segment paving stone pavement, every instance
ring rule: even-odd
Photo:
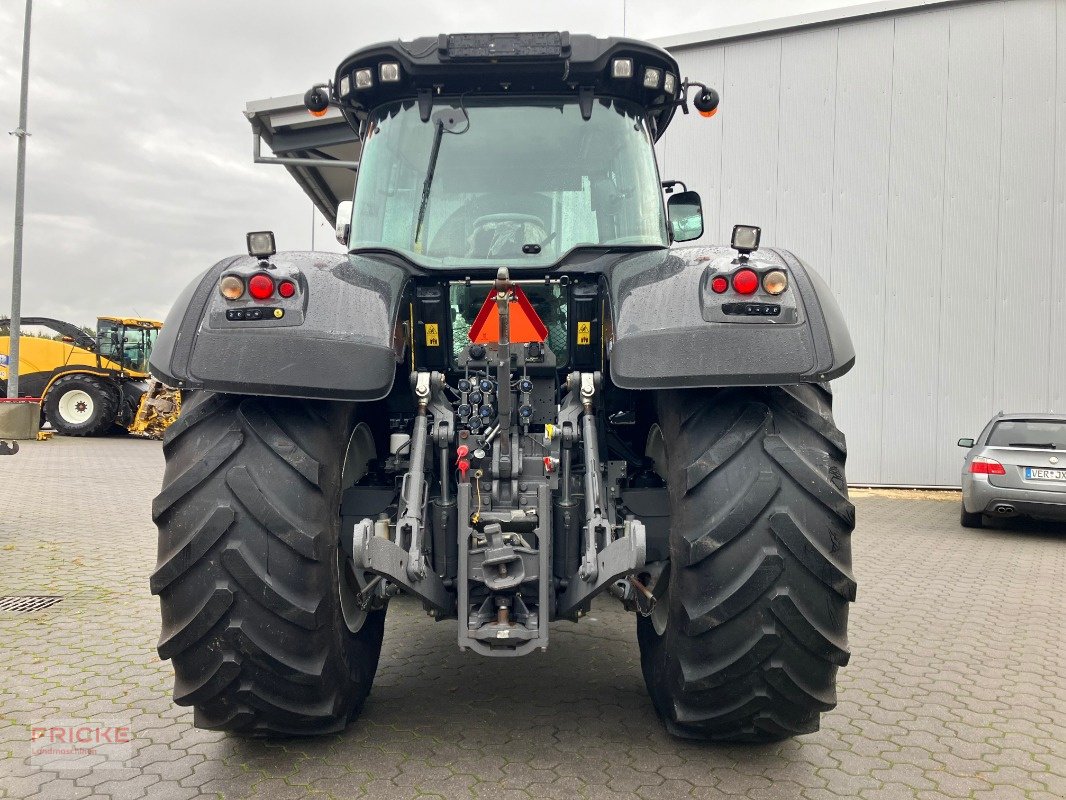
[[[838,708],[823,717],[822,731],[768,747],[705,746],[671,739],[656,721],[641,680],[633,619],[606,600],[581,625],[553,624],[550,651],[520,659],[486,659],[456,652],[453,624],[434,624],[411,601],[393,603],[376,684],[362,717],[342,734],[312,740],[254,741],[193,729],[191,711],[171,704],[171,669],[154,652],[158,629],[157,603],[147,590],[156,552],[149,507],[163,470],[159,443],[121,438],[56,440],[26,445],[18,456],[0,458],[0,595],[61,594],[63,601],[35,614],[0,613],[0,796],[10,798],[150,797],[377,798],[707,798],[744,796],[755,800],[858,797],[867,800],[966,798],[1053,800],[1066,797],[1066,530],[1032,525],[992,531],[959,528],[957,500],[900,499],[859,491],[854,553],[860,595],[851,616],[852,663],[840,673]],[[46,771],[27,763],[30,723],[53,719],[130,720],[134,752],[127,770]]]

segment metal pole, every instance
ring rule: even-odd
[[[21,319],[21,283],[23,238],[26,148],[28,96],[30,43],[32,0],[26,0],[23,47],[19,126],[11,133],[18,138],[12,278],[12,294],[10,314],[10,339],[7,396],[12,399],[19,396],[19,354]]]
[[[313,200],[311,203],[311,251],[315,251],[315,206]]]

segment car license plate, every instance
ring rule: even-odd
[[[1030,480],[1066,481],[1066,469],[1051,469],[1045,468],[1025,467],[1025,479]]]

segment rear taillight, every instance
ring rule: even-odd
[[[720,294],[726,292],[729,286],[729,282],[728,279],[722,276],[716,276],[711,279],[710,285],[713,292]]]
[[[970,468],[971,474],[1006,475],[1006,472],[1002,464],[996,460],[984,457],[975,457],[971,463]]]
[[[221,278],[220,283],[220,292],[227,300],[235,300],[240,298],[244,292],[244,282],[240,277],[233,275],[228,275]]]
[[[763,280],[763,288],[769,294],[775,296],[782,294],[788,286],[787,276],[783,270],[772,270],[764,275]]]
[[[282,280],[278,285],[278,294],[283,298],[290,298],[294,296],[296,292],[296,284],[289,280]]]
[[[739,294],[746,295],[754,294],[759,286],[759,279],[756,273],[750,269],[741,269],[736,272],[733,277],[733,287]]]
[[[248,282],[248,292],[254,299],[261,300],[267,299],[273,295],[275,287],[273,279],[269,276],[265,274],[260,273],[251,277]]]

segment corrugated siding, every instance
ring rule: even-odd
[[[963,452],[954,445],[959,436],[975,435],[998,409],[1066,411],[1066,8],[1066,0],[1002,0],[944,7],[676,51],[684,75],[720,88],[723,103],[715,119],[679,115],[658,149],[663,178],[681,178],[703,196],[707,241],[725,241],[734,223],[760,224],[765,244],[785,246],[810,262],[828,280],[849,321],[858,357],[856,369],[835,383],[838,422],[849,437],[849,480],[882,484],[957,485]]]

